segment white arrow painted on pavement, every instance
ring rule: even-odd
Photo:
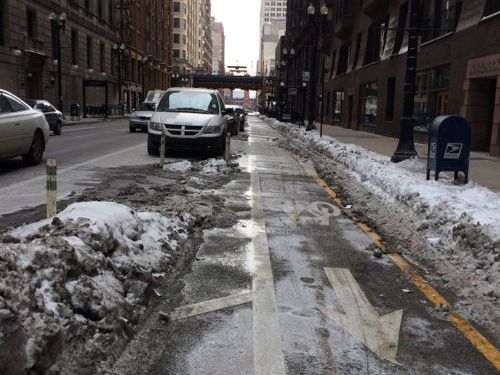
[[[349,270],[341,268],[324,268],[327,276],[346,314],[342,314],[326,307],[320,307],[320,310],[328,317],[338,323],[357,340],[361,342],[380,358],[399,365],[396,359],[399,337],[399,332],[403,314],[403,310],[399,310],[383,316],[379,316],[375,309],[368,300]]]

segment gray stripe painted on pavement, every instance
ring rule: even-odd
[[[252,229],[253,260],[255,269],[253,277],[253,325],[254,369],[254,375],[286,375],[285,363],[282,345],[278,314],[270,255],[268,245],[261,194],[260,179],[257,172],[253,171],[251,175],[252,187],[252,216],[253,220]]]

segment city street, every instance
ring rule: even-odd
[[[139,165],[157,162],[158,158],[152,158],[147,155],[146,142],[147,134],[143,132],[129,134],[127,118],[100,123],[64,127],[62,136],[51,136],[44,156],[45,160],[51,158],[56,159],[58,168],[59,198],[64,197],[73,191],[77,192],[100,181],[97,172],[103,168],[126,165]],[[21,158],[6,160],[0,160],[0,216],[26,207],[30,207],[45,203],[46,196],[45,189],[46,172],[44,163],[37,166],[29,167],[23,166]]]

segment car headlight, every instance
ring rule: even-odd
[[[223,126],[221,123],[220,125],[212,126],[206,126],[205,131],[204,129],[204,134],[216,134],[220,132],[221,132]]]
[[[161,123],[154,122],[150,122],[149,124],[149,128],[152,130],[157,131],[162,131],[164,125]]]

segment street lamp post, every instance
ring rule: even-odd
[[[117,52],[118,64],[118,82],[119,90],[118,95],[119,93],[119,104],[122,116],[124,112],[123,100],[122,96],[123,96],[122,90],[123,82],[123,75],[122,56],[125,52],[126,47],[124,43],[123,42],[119,45],[115,43],[112,48]]]
[[[64,114],[63,90],[62,83],[62,59],[61,36],[61,32],[64,32],[66,23],[67,17],[66,13],[62,12],[58,17],[55,13],[50,13],[49,18],[51,23],[51,27],[53,34],[55,37],[53,41],[55,44],[55,53],[57,61],[57,80],[58,102],[58,109]]]
[[[148,56],[144,56],[142,59],[142,91],[143,101],[145,100],[146,96],[146,71],[148,59],[149,59]]]
[[[328,8],[323,2],[319,9],[319,13],[316,12],[316,8],[312,2],[307,8],[307,14],[313,25],[319,25],[319,36],[318,41],[314,47],[315,47],[311,54],[311,65],[310,72],[311,72],[309,105],[308,122],[306,130],[311,130],[315,128],[314,123],[316,112],[316,102],[317,70],[317,62],[318,54],[323,45],[323,26],[329,12]]]
[[[307,105],[306,104],[306,100],[307,86],[308,86],[306,81],[302,82],[302,120],[305,125],[306,113],[306,109]]]
[[[396,163],[416,156],[417,154],[414,143],[413,132],[413,126],[414,100],[416,88],[416,78],[418,39],[418,27],[420,4],[420,0],[411,0],[409,25],[408,34],[408,47],[404,89],[403,114],[400,120],[400,132],[398,146],[391,158],[392,162]]]

